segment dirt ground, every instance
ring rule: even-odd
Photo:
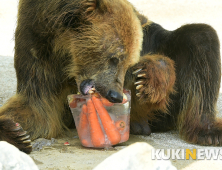
[[[168,149],[172,148],[177,149],[183,148],[187,149],[202,148],[215,148],[213,147],[200,147],[202,146],[188,144],[179,138],[178,132],[174,131],[163,133],[154,133],[150,136],[139,136],[131,135],[129,141],[127,142],[108,149],[89,149],[82,147],[79,141],[76,130],[72,130],[66,133],[64,137],[57,139],[55,143],[46,147],[40,151],[33,151],[30,155],[41,170],[57,170],[59,169],[64,170],[68,169],[85,170],[93,168],[107,157],[121,149],[135,142],[147,142],[155,148],[158,149]],[[149,17],[150,20],[160,24],[165,28],[171,30],[175,29],[180,26],[187,23],[206,23],[212,25],[216,30],[219,36],[220,40],[222,40],[222,1],[220,0],[195,0],[197,1],[189,0],[130,0],[140,12]],[[13,49],[14,45],[13,36],[16,24],[17,2],[16,0],[0,0],[0,88],[0,105],[6,102],[7,99],[15,93],[16,85],[15,72],[13,66]],[[179,169],[188,168],[198,161],[191,160],[183,161],[185,160],[176,160],[171,163]],[[221,96],[218,102],[218,109],[221,110],[221,103],[222,99]],[[215,163],[209,162],[211,169],[214,169]],[[69,142],[71,146],[64,146],[64,142]],[[199,169],[209,169],[202,165]],[[217,149],[222,149],[222,147],[217,147]]]
[[[127,146],[136,142],[146,142],[152,146],[157,149],[206,149],[219,148],[213,147],[203,147],[201,146],[188,144],[179,138],[178,133],[175,131],[164,133],[154,133],[150,136],[144,136],[130,135],[130,139],[126,142],[118,145],[112,148],[102,149],[91,149],[83,147],[80,142],[78,138],[76,130],[74,129],[66,133],[66,137],[60,138],[61,139],[56,139],[56,143],[51,145],[52,146],[45,147],[40,151],[36,151],[32,152],[30,156],[32,157],[34,161],[41,170],[90,170],[100,163],[102,161],[112,154],[126,147]],[[172,160],[172,164],[179,169],[184,169],[188,166],[194,166],[192,165],[198,161],[190,160]],[[214,162],[210,164],[212,169],[217,169],[219,165]],[[70,144],[70,146],[65,146],[64,143],[68,141]],[[205,169],[205,167],[200,167],[201,170]],[[217,168],[212,168],[216,166]],[[221,163],[219,167],[221,167]]]

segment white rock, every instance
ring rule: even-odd
[[[14,146],[4,141],[1,141],[0,144],[0,170],[38,170],[38,168],[35,164],[31,157],[24,153],[20,151]]]
[[[219,158],[218,160],[205,160],[197,161],[193,162],[182,169],[183,170],[220,170],[222,166],[222,162]]]
[[[154,148],[146,143],[140,143],[138,142],[127,147],[112,155],[106,159],[96,167],[92,170],[176,170],[176,169],[171,163],[169,160],[152,160],[151,157],[151,153]]]

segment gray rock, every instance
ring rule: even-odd
[[[146,143],[140,143],[138,142],[127,147],[112,155],[106,159],[96,167],[92,170],[119,170],[176,170],[176,169],[171,163],[169,160],[152,160],[151,157],[151,153],[154,148]]]
[[[31,157],[24,153],[20,151],[14,146],[4,141],[1,141],[0,144],[0,170],[38,170],[38,168],[35,164]]]
[[[56,139],[52,138],[50,139],[52,140],[48,140],[43,138],[38,138],[40,139],[35,140],[32,145],[32,151],[39,151],[43,149],[43,147],[47,146],[51,146],[52,144],[57,143]]]

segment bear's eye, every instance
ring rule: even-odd
[[[115,57],[114,57],[110,59],[110,63],[113,65],[117,65],[119,63],[119,59]]]

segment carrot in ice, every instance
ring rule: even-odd
[[[114,103],[112,103],[105,98],[101,98],[101,101],[104,106],[109,106],[109,107],[114,105]]]
[[[103,105],[100,99],[94,96],[92,96],[92,100],[98,114],[101,120],[102,124],[104,128],[108,138],[112,145],[114,145],[120,142],[121,138],[121,136],[114,123],[109,114]],[[89,111],[89,108],[88,109]]]
[[[77,99],[73,98],[69,101],[69,106],[72,108],[76,108],[77,106]]]
[[[102,130],[100,125],[99,122],[94,105],[91,99],[89,99],[87,103],[88,115],[88,119],[90,127],[90,133],[93,146],[97,147],[101,147],[105,142],[105,137]]]
[[[89,140],[88,142],[86,139],[82,139],[81,142],[83,146],[88,147],[90,146]]]
[[[101,95],[97,92],[93,92],[95,93],[90,94],[98,98],[101,98]]]
[[[126,125],[126,123],[122,120],[118,120],[120,121],[116,121],[115,124],[115,125],[119,131],[123,131],[125,129]]]
[[[87,137],[88,127],[87,112],[88,112],[86,104],[85,103],[82,107],[82,110],[80,114],[80,118],[78,128],[79,133],[79,137],[81,141]]]
[[[128,140],[129,138],[129,131],[127,131],[122,135],[121,136],[121,142],[124,142]]]
[[[125,104],[128,100],[126,95],[125,94],[124,92],[123,94],[123,99],[122,104]]]
[[[112,106],[115,104],[113,103],[112,103],[105,98],[101,97],[101,95],[97,92],[96,92],[92,94],[94,96],[101,99],[101,103],[102,102],[104,106]]]
[[[83,98],[81,98],[77,100],[79,100],[79,102],[85,102],[87,100]]]
[[[123,88],[123,93],[127,93],[128,91],[124,89]]]
[[[122,120],[118,120],[120,121],[116,121],[115,124],[117,128],[120,132],[123,132],[124,131],[126,127],[126,123]],[[119,142],[124,142],[128,140],[129,138],[129,130],[127,130],[122,134],[121,135],[121,141]]]

